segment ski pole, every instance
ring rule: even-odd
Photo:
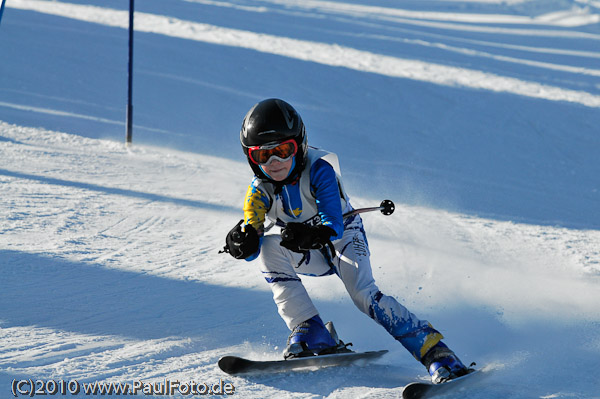
[[[343,219],[357,214],[379,210],[382,214],[386,215],[390,215],[394,212],[395,208],[395,204],[390,200],[383,200],[379,207],[371,207],[355,209],[344,214],[343,215]]]
[[[382,214],[386,215],[390,215],[394,212],[395,208],[395,204],[390,200],[383,200],[379,207],[371,207],[355,209],[351,211],[344,213],[343,216],[344,219],[353,216],[357,214],[375,211],[381,211]],[[279,227],[284,228],[286,224],[280,220],[275,221],[277,222],[273,222],[264,228],[264,232],[268,231],[275,226]]]
[[[362,213],[370,212],[375,211],[380,211],[384,215],[390,215],[394,212],[395,208],[395,204],[390,200],[385,199],[381,202],[380,206],[376,207],[370,207],[355,209],[351,211],[344,213],[343,216],[344,219]],[[277,222],[271,222],[269,225],[265,226],[263,231],[266,232],[272,229],[273,227],[278,226],[285,229],[286,223],[280,220],[275,221]],[[241,238],[238,232],[235,232],[233,236],[234,242]],[[227,250],[222,250],[224,251],[219,251],[219,253],[228,252]],[[243,221],[242,219],[238,224],[238,227]],[[291,237],[284,237],[288,239],[291,239]]]

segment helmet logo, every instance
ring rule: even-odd
[[[265,131],[259,132],[256,134],[259,136],[265,134],[269,134],[278,133],[274,130],[267,130],[269,131]]]
[[[286,106],[282,104],[281,103],[280,101],[276,101],[276,103],[281,110],[284,116],[287,125],[289,130],[293,129],[294,119],[292,115],[291,116]]]

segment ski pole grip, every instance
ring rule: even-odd
[[[380,207],[381,213],[384,215],[390,215],[394,212],[395,208],[395,204],[390,200],[386,200],[381,201]]]
[[[294,235],[292,231],[290,229],[286,228],[284,228],[281,232],[281,237],[283,241],[290,241],[294,239]]]
[[[231,233],[231,237],[234,243],[238,243],[238,244],[244,241],[245,232],[242,232],[241,227],[240,227],[243,222],[243,218],[237,225],[235,230]]]

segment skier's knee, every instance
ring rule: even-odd
[[[357,308],[361,310],[364,314],[370,315],[370,309],[372,304],[376,299],[378,294],[382,295],[380,291],[375,287],[369,287],[350,293],[351,298]]]

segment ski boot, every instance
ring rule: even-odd
[[[421,361],[428,371],[434,384],[438,384],[467,374],[471,371],[460,361],[453,351],[448,348],[441,340],[440,342],[428,351]]]
[[[310,319],[301,323],[294,328],[289,337],[287,342],[287,346],[283,354],[285,359],[318,355],[342,352],[351,352],[346,347],[348,346],[338,339],[332,323],[328,322],[326,327],[318,314]]]

